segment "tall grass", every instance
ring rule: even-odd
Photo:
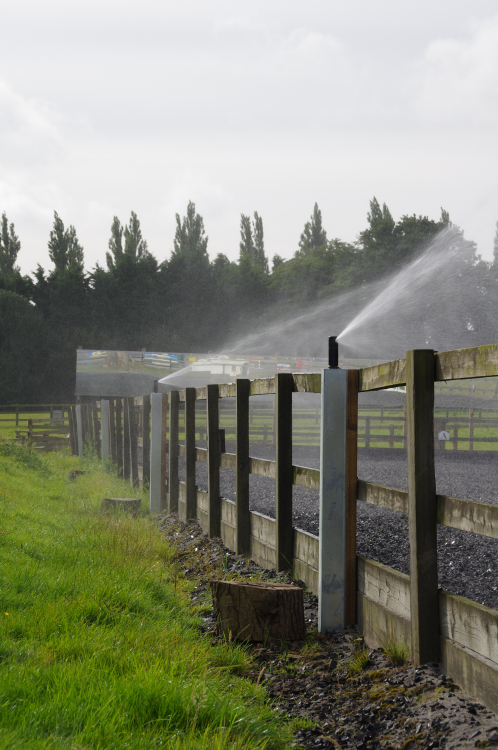
[[[230,644],[216,645],[199,634],[197,617],[187,605],[187,582],[178,581],[172,563],[172,550],[147,516],[134,519],[122,514],[102,515],[99,509],[102,496],[130,496],[130,488],[99,468],[71,483],[67,478],[68,470],[78,465],[77,459],[55,455],[39,456],[23,446],[0,445],[0,748],[69,748],[76,750],[124,748],[283,748],[290,744],[289,730],[266,704],[263,689],[236,675],[248,668],[249,656],[242,647]]]

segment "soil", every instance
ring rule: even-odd
[[[384,650],[369,651],[353,628],[324,635],[317,633],[317,597],[304,590],[307,640],[289,643],[275,642],[249,645],[254,666],[245,677],[263,684],[276,711],[290,721],[295,719],[295,748],[343,748],[401,750],[420,748],[444,748],[448,750],[498,747],[498,717],[483,705],[460,690],[435,663],[415,669],[408,660],[400,666],[394,666]],[[196,521],[180,522],[176,515],[159,516],[160,527],[175,545],[175,557],[178,570],[196,583],[191,595],[192,604],[199,613],[203,613],[201,631],[216,641],[214,616],[210,604],[209,580],[220,577],[235,578],[280,579],[305,588],[302,582],[291,580],[289,574],[278,574],[273,570],[264,570],[251,561],[228,550],[219,539],[208,539]],[[368,661],[364,668],[355,672],[350,665],[356,654],[363,654]]]
[[[498,609],[498,541],[466,532],[438,526],[438,562],[440,587],[494,609]],[[438,493],[486,503],[498,504],[498,458],[495,452],[437,451],[436,456],[436,477]],[[409,574],[409,554],[407,518],[405,514],[358,502],[357,515],[357,552],[405,573]],[[400,489],[407,489],[406,453],[401,450],[375,449],[363,450],[358,454],[358,475],[360,479]],[[293,525],[317,536],[319,529],[319,503],[318,492],[299,487],[293,487]],[[275,518],[274,481],[258,476],[250,475],[250,509]],[[319,469],[319,448],[294,447],[293,464]],[[228,469],[220,469],[220,492],[223,497],[235,501],[235,473]],[[274,447],[251,444],[251,456],[274,460]],[[196,481],[200,489],[207,490],[207,464],[196,463]],[[235,452],[235,444],[227,442],[226,452]],[[180,459],[180,476],[182,480],[183,462]]]

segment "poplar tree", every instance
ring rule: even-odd
[[[106,252],[106,259],[108,270],[114,269],[122,257],[123,253],[123,246],[122,239],[124,230],[118,217],[114,215],[111,227],[111,237],[109,240],[108,245],[110,252]]]
[[[268,273],[269,269],[268,260],[265,254],[264,245],[264,232],[262,219],[257,212],[254,212],[254,219],[252,223],[250,217],[241,213],[241,220],[240,229],[241,237],[239,245],[239,262],[246,258],[252,263],[260,266],[264,273]]]
[[[327,245],[327,235],[322,225],[322,215],[317,203],[315,203],[313,213],[310,218],[310,221],[306,222],[305,226],[300,238],[299,245],[299,251],[304,252],[307,250]]]
[[[10,277],[20,270],[15,264],[21,245],[20,241],[15,232],[14,224],[12,222],[9,226],[7,217],[5,211],[2,215],[0,246],[0,275],[6,277]]]
[[[78,268],[83,269],[83,263],[84,259],[83,248],[78,240],[74,226],[72,224],[66,230],[62,221],[55,210],[54,213],[54,223],[53,228],[50,233],[50,238],[48,244],[49,252],[49,256],[55,266],[56,270],[63,272],[71,268]]]
[[[203,218],[196,211],[195,204],[189,200],[186,216],[181,219],[178,213],[176,216],[176,228],[171,259],[183,259],[191,263],[201,263],[204,265],[209,264],[209,259],[207,251],[208,238],[205,234]]]

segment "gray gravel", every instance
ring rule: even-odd
[[[440,587],[498,610],[498,541],[445,527],[438,527],[438,563]],[[483,502],[498,504],[498,462],[496,454],[490,452],[472,453],[446,451],[436,454],[436,480],[438,493]],[[358,501],[357,552],[408,574],[409,566],[408,528],[406,515]],[[359,450],[358,463],[359,479],[407,490],[406,454],[403,450]],[[295,527],[318,535],[319,523],[318,492],[298,487],[293,487],[293,522]],[[275,513],[274,481],[250,475],[250,509],[274,517]],[[294,448],[293,463],[319,469],[319,450],[315,448]],[[235,476],[233,470],[221,469],[220,483],[221,495],[235,501]],[[274,447],[252,444],[251,456],[274,460]],[[199,488],[207,490],[207,466],[197,462],[196,475]],[[227,442],[226,452],[235,452],[235,445]]]

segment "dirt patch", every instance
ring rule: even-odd
[[[292,581],[289,575],[263,569],[255,563],[228,550],[219,539],[208,539],[196,521],[180,522],[176,515],[159,517],[160,528],[176,546],[176,562],[179,572],[197,583],[190,597],[194,605],[202,605],[203,619],[202,632],[216,640],[214,617],[210,603],[209,581],[217,577],[291,581],[303,588],[307,634],[305,640],[290,643],[272,642],[250,646],[254,660],[254,668],[246,677],[264,685],[276,710],[290,721],[296,720],[296,746],[306,748],[341,748],[374,749],[442,748],[453,750],[478,747],[498,747],[498,717],[483,705],[460,690],[442,671],[438,664],[430,664],[416,669],[409,663],[399,667],[393,666],[381,648],[370,652],[353,628],[325,635],[317,633],[317,598],[307,591],[302,582]],[[352,662],[368,662],[356,673]]]

